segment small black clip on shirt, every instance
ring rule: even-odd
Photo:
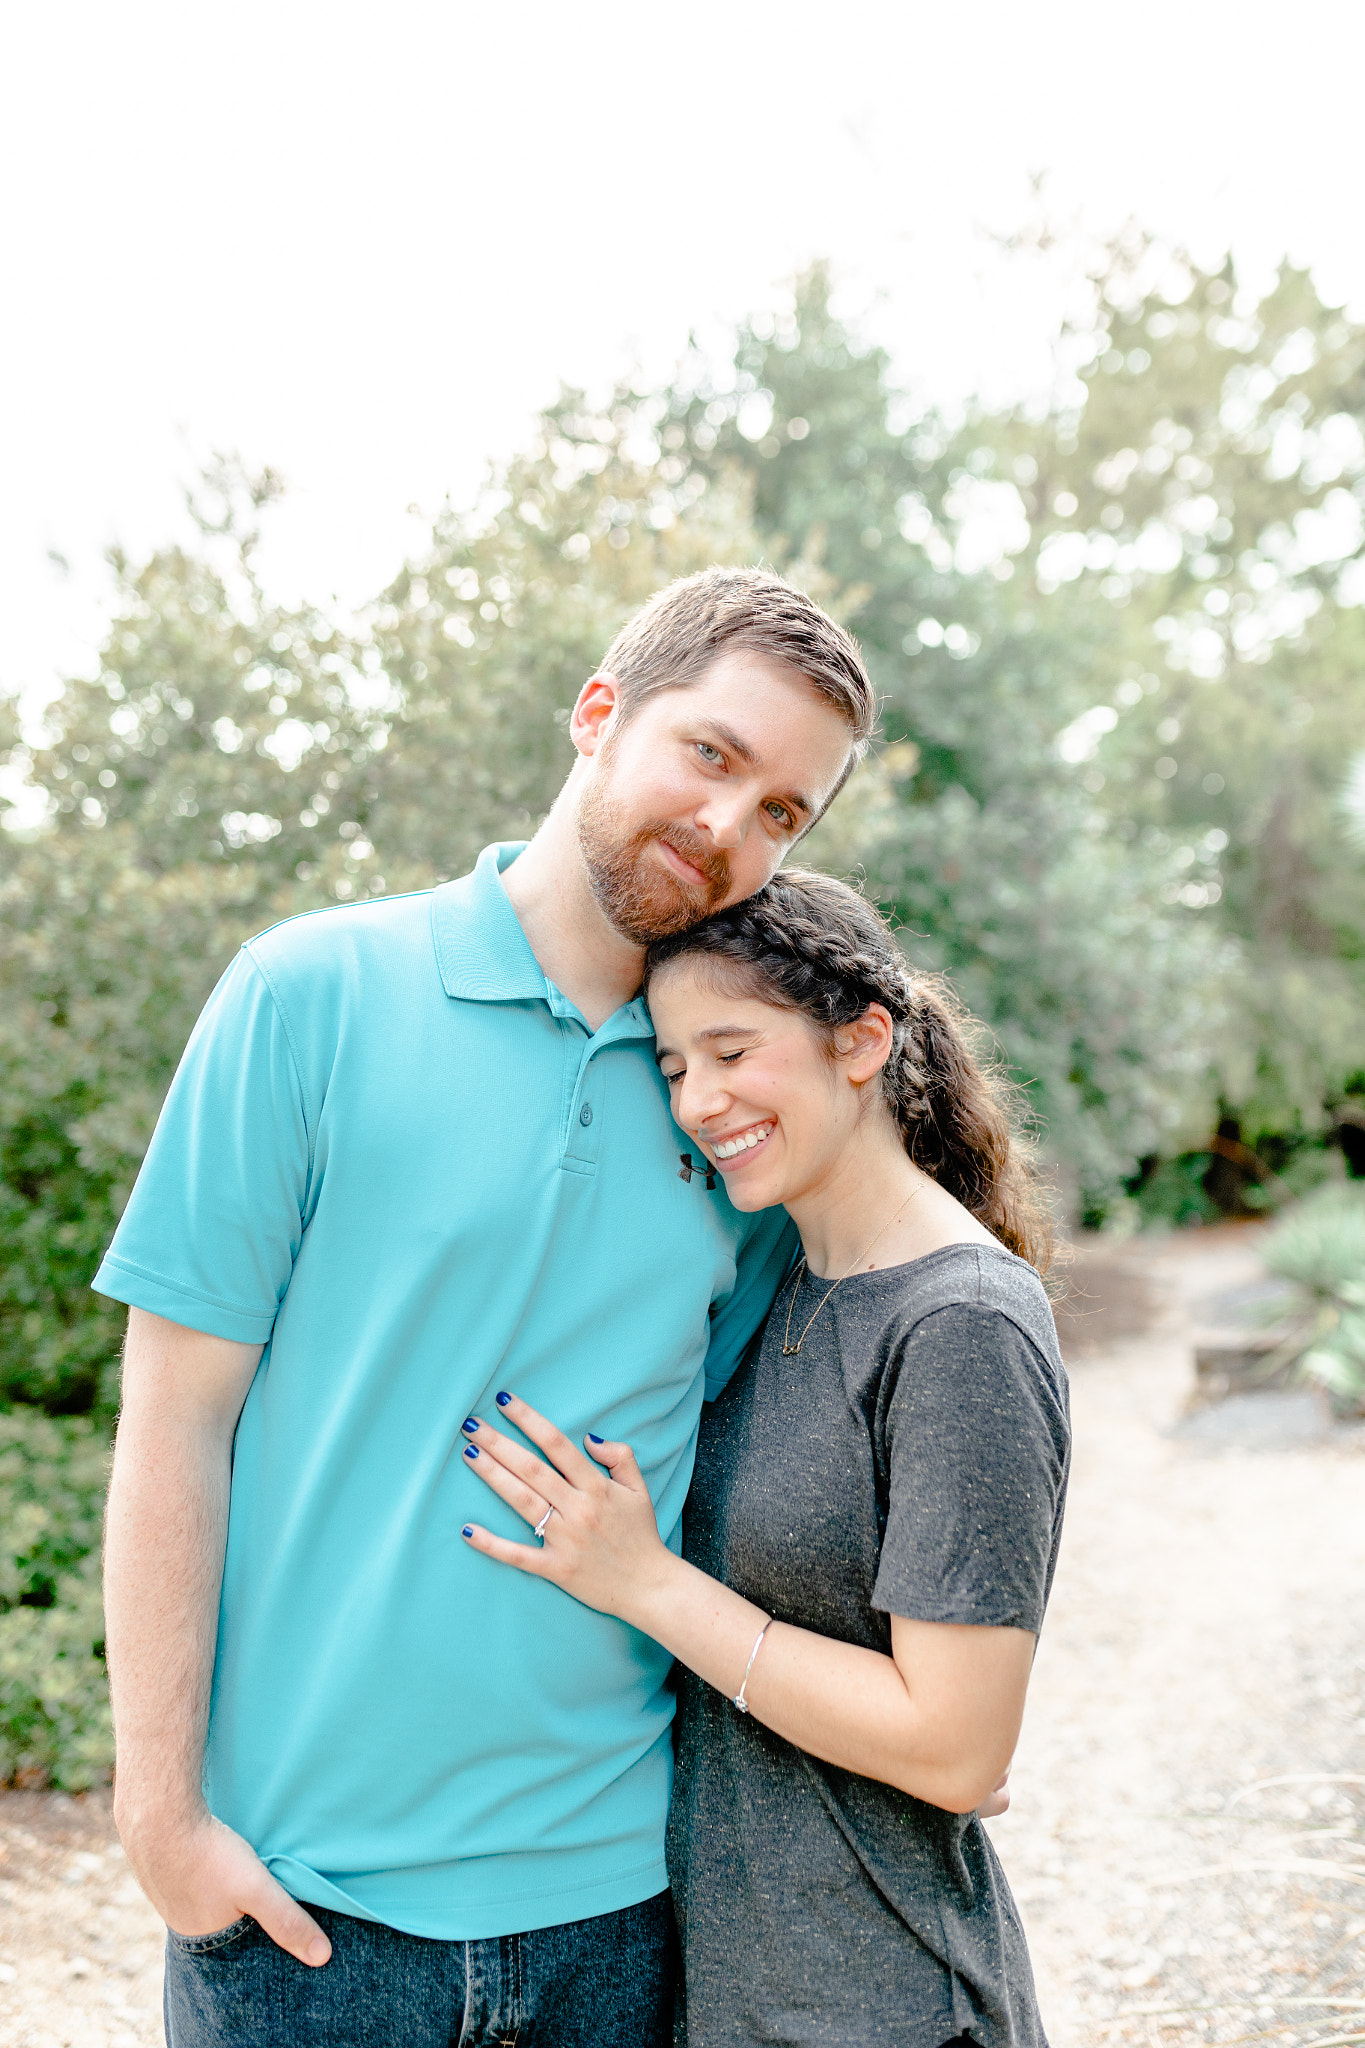
[[[679,1177],[689,1184],[694,1173],[704,1173],[706,1191],[713,1191],[716,1184],[714,1168],[704,1160],[699,1164],[694,1161],[690,1152],[683,1152],[679,1155],[682,1163],[680,1168]]]

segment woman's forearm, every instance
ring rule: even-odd
[[[973,1812],[1000,1782],[1017,1740],[1035,1638],[1023,1628],[928,1623],[891,1616],[891,1657],[782,1623],[770,1625],[745,1686],[745,1701],[757,1719],[798,1747],[826,1761],[953,1811]],[[652,1500],[630,1447],[593,1438],[591,1459],[523,1400],[499,1395],[507,1419],[546,1454],[543,1460],[479,1418],[469,1418],[465,1457],[479,1477],[536,1532],[541,1548],[510,1541],[472,1523],[464,1526],[464,1539],[484,1554],[558,1585],[591,1608],[614,1614],[653,1638],[703,1679],[734,1699],[767,1615],[754,1604],[671,1553],[661,1541]]]
[[[1018,1669],[1026,1682],[1032,1638],[1017,1630],[947,1628],[930,1624],[894,1624],[898,1631],[908,1628],[924,1669],[904,1672],[896,1658],[775,1621],[766,1631],[745,1688],[746,1702],[755,1718],[796,1746],[834,1765],[894,1786],[926,1802],[957,1812],[974,1811],[1001,1777],[1017,1739],[1022,1697]],[[766,1614],[752,1603],[680,1559],[671,1558],[625,1618],[658,1641],[698,1676],[733,1699]],[[960,1697],[961,1675],[952,1668],[965,1657],[973,1663],[1007,1664],[1003,1689],[985,1669],[973,1700]]]

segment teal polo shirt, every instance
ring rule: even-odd
[[[676,1541],[704,1391],[722,1386],[769,1307],[793,1240],[782,1210],[745,1218],[699,1176],[686,1182],[645,1005],[633,1000],[594,1032],[540,970],[498,878],[520,846],[489,847],[471,875],[423,894],[306,914],[249,941],[218,985],[192,1035],[129,1203],[94,1284],[101,1293],[218,1337],[265,1345],[235,1436],[225,1565],[205,1767],[207,1801],[297,1897],[428,1937],[473,1940],[627,1908],[666,1886],[663,1840],[671,1773],[669,1655],[645,1636],[469,1549],[459,1532],[470,1517],[526,1541],[530,1532],[466,1468],[460,1422],[512,1388],[578,1438],[588,1429],[634,1445],[667,1539]]]

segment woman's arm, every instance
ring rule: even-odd
[[[744,1690],[755,1718],[804,1751],[954,1812],[976,1811],[1001,1778],[1017,1741],[1036,1638],[1026,1629],[937,1624],[892,1617],[892,1657],[777,1622],[768,1627]],[[589,1439],[589,1458],[525,1402],[499,1395],[503,1414],[544,1451],[548,1464],[481,1420],[467,1425],[466,1461],[533,1529],[552,1507],[542,1546],[513,1543],[467,1524],[466,1541],[485,1554],[552,1582],[590,1607],[617,1616],[652,1637],[701,1677],[734,1698],[766,1613],[671,1553],[658,1535],[652,1502],[629,1447]]]

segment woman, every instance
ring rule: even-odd
[[[950,996],[910,970],[880,916],[848,887],[810,872],[785,871],[756,896],[653,948],[646,985],[675,1116],[739,1209],[786,1205],[803,1250],[746,1362],[704,1416],[680,1559],[660,1541],[648,1492],[628,1447],[588,1436],[586,1456],[523,1402],[500,1392],[501,1412],[545,1457],[471,1417],[470,1465],[533,1529],[544,1547],[507,1542],[469,1524],[468,1542],[647,1632],[675,1654],[682,1666],[669,1861],[682,1938],[691,2048],[758,2042],[1000,2047],[1044,2042],[1022,1928],[978,1811],[1012,1756],[1056,1556],[1069,1455],[1065,1377],[1038,1269],[1048,1249],[1047,1215],[1011,1126],[1004,1083],[977,1063]]]

